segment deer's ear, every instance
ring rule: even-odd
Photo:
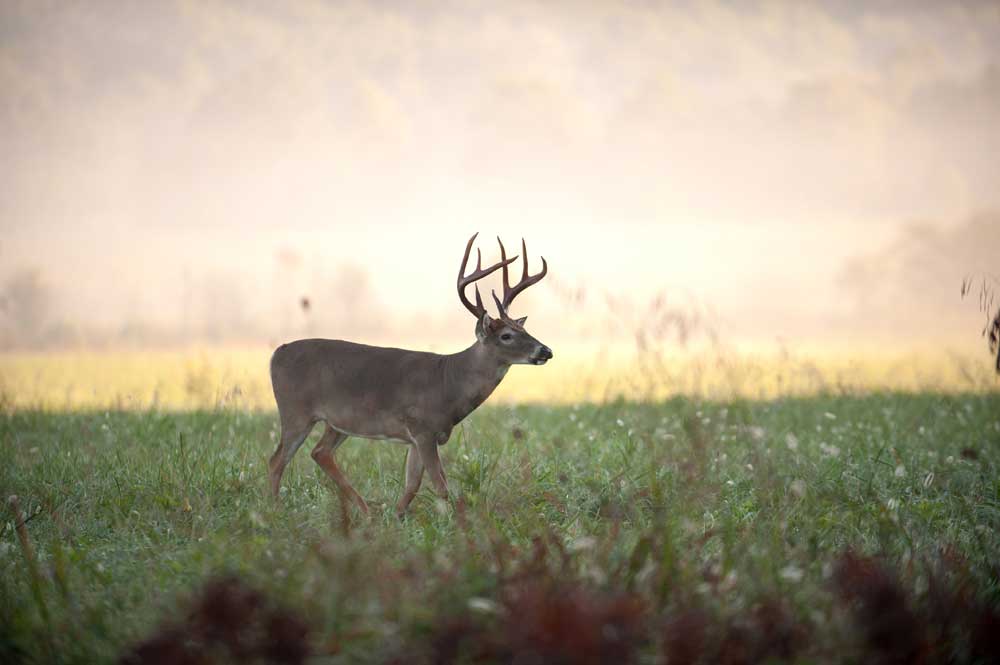
[[[524,316],[517,319],[514,321],[518,324],[516,325],[523,327],[527,319],[527,316]]]
[[[487,338],[492,324],[492,320],[488,313],[489,312],[484,312],[477,323],[476,330],[476,336],[478,340],[483,341]]]

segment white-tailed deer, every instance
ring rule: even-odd
[[[334,460],[334,453],[348,436],[394,440],[410,445],[406,456],[405,489],[397,505],[397,513],[402,516],[418,491],[425,468],[439,497],[448,498],[448,486],[437,448],[448,441],[452,428],[488,398],[513,364],[541,365],[553,357],[552,351],[524,330],[525,317],[512,320],[507,311],[516,296],[548,273],[544,257],[540,274],[529,276],[526,247],[522,239],[523,269],[521,281],[510,287],[507,266],[519,257],[508,258],[500,241],[501,261],[484,269],[478,248],[476,269],[469,276],[465,273],[476,234],[467,243],[457,282],[459,300],[476,317],[475,343],[463,351],[449,355],[364,345],[340,340],[305,339],[278,346],[271,359],[270,373],[281,424],[280,442],[268,466],[272,494],[278,497],[283,470],[319,420],[325,423],[325,433],[312,451],[312,457],[335,482],[343,500],[352,500],[367,514],[368,506],[347,480]],[[493,293],[500,318],[489,317],[476,286],[474,306],[465,294],[466,287],[502,268],[503,300]]]

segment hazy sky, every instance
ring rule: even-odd
[[[858,300],[859,285],[846,272],[907,240],[907,224],[924,223],[929,250],[966,227],[995,240],[994,217],[974,217],[1000,208],[1000,5],[994,2],[667,3],[57,2],[4,0],[0,13],[0,279],[27,267],[41,267],[63,318],[111,327],[128,320],[165,325],[204,315],[270,322],[295,315],[294,302],[305,293],[325,315],[319,334],[367,330],[359,320],[417,323],[424,312],[443,330],[466,321],[452,286],[465,240],[478,229],[489,257],[499,232],[515,247],[522,234],[550,263],[553,284],[534,287],[522,310],[552,335],[572,315],[575,334],[586,336],[588,316],[605,313],[603,290],[643,300],[657,290],[710,305],[737,334],[778,336],[867,329],[882,309]],[[964,269],[1000,270],[1000,248],[973,242],[962,255],[942,255],[936,274],[955,295]],[[563,295],[579,286],[591,295],[573,313]],[[350,302],[352,292],[366,294],[375,307]],[[891,307],[928,306],[919,298]],[[348,288],[360,278],[369,290]]]

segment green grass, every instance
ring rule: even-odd
[[[814,636],[802,662],[828,659],[839,650],[848,618],[831,590],[833,562],[846,549],[885,557],[918,604],[941,553],[958,560],[984,603],[1000,603],[1000,395],[883,395],[717,403],[677,399],[657,404],[483,407],[458,428],[442,451],[454,500],[451,506],[435,499],[426,482],[405,521],[396,520],[392,506],[402,490],[403,446],[350,438],[337,454],[346,473],[374,510],[369,520],[352,510],[345,521],[338,498],[308,454],[319,427],[286,472],[280,506],[266,495],[266,464],[278,435],[274,413],[46,413],[15,411],[0,416],[0,492],[19,496],[41,573],[33,577],[8,511],[0,526],[0,661],[107,663],[166,621],[181,619],[191,597],[208,578],[232,571],[305,619],[318,662],[386,662],[404,652],[418,662],[446,619],[500,621],[506,592],[520,571],[534,571],[603,594],[633,594],[642,604],[650,635],[669,612],[696,605],[716,617],[736,617],[768,598],[778,598]],[[641,644],[642,659],[652,663],[659,648],[655,638]]]

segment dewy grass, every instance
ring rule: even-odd
[[[718,649],[741,649],[762,661],[847,662],[873,639],[855,620],[880,602],[837,587],[840,580],[868,578],[837,573],[845,555],[872,556],[894,575],[889,600],[901,598],[915,626],[930,626],[943,575],[964,592],[947,602],[971,608],[946,634],[953,662],[975,662],[979,623],[995,620],[1000,588],[1000,399],[999,395],[875,395],[718,402],[680,398],[654,403],[614,402],[604,405],[485,407],[468,418],[442,450],[455,501],[444,506],[425,486],[405,521],[396,520],[391,506],[401,491],[403,446],[350,438],[337,455],[373,510],[370,520],[342,507],[336,493],[307,454],[296,457],[286,474],[280,505],[266,497],[266,461],[276,444],[277,415],[231,410],[184,413],[145,411],[66,413],[11,411],[0,417],[0,484],[4,497],[17,494],[41,574],[37,593],[9,511],[0,525],[0,662],[111,662],[182,626],[212,589],[232,587],[288,614],[288,626],[304,626],[304,647],[293,641],[289,652],[331,657],[331,662],[506,662],[530,654],[547,662],[586,662],[574,634],[598,631],[590,650],[621,662],[653,660],[694,650],[705,663],[727,657]],[[208,651],[232,659],[222,641]],[[202,630],[189,643],[210,640]]]

